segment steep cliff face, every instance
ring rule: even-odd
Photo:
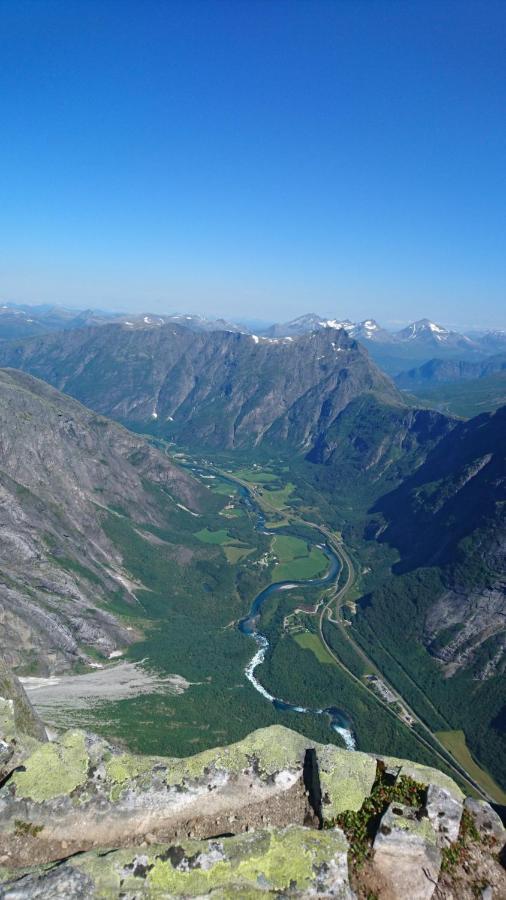
[[[421,566],[434,566],[442,569],[447,589],[435,598],[427,611],[423,638],[435,655],[444,663],[449,675],[460,669],[472,667],[476,678],[483,679],[503,674],[506,668],[506,520],[504,515],[506,498],[506,456],[504,448],[506,429],[506,407],[493,414],[486,414],[456,426],[429,454],[424,464],[393,493],[377,504],[389,522],[380,539],[400,549],[402,559],[396,569],[406,572]],[[483,656],[483,645],[488,645],[490,652]]]
[[[104,515],[124,515],[141,524],[159,525],[170,512],[177,513],[176,503],[197,511],[204,500],[204,490],[192,478],[135,435],[82,407],[79,403],[21,372],[0,371],[0,522],[3,536],[0,547],[0,650],[10,664],[47,673],[65,669],[79,661],[90,661],[95,653],[105,656],[131,642],[135,632],[125,627],[108,608],[113,596],[122,598],[128,611],[128,603],[135,604],[135,586],[129,582],[122,551],[104,531]],[[159,503],[161,491],[166,498],[165,512]]]
[[[53,334],[24,342],[4,344],[0,348],[0,364],[20,368],[47,381],[101,413],[138,427],[149,427],[153,432],[185,442],[197,441],[220,449],[254,445],[264,440],[282,442],[298,449],[309,449],[317,437],[356,396],[373,392],[389,403],[403,404],[395,387],[371,362],[365,350],[342,330],[331,329],[293,339],[268,339],[246,334],[225,332],[197,333],[172,324],[153,329],[130,329],[125,325],[112,325],[61,334]]]
[[[454,420],[431,410],[412,409],[402,405],[386,403],[374,393],[357,397],[338,415],[327,429],[320,432],[313,448],[307,456],[310,462],[326,464],[336,471],[360,474],[363,481],[379,481],[391,471],[392,480],[401,479],[409,472],[417,469],[430,451],[456,425]]]

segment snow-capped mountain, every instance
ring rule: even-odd
[[[156,328],[168,324],[174,324],[183,326],[193,331],[225,331],[239,333],[249,333],[249,329],[238,324],[227,321],[223,319],[210,319],[197,315],[176,314],[172,315],[147,313],[141,314],[126,314],[117,320],[127,327],[144,329],[152,327]]]
[[[393,335],[381,326],[373,319],[368,319],[355,324],[349,330],[349,334],[356,339],[360,341],[364,341],[382,343],[391,343],[394,339]]]
[[[471,338],[457,332],[449,330],[443,326],[435,323],[427,319],[421,319],[409,325],[395,334],[394,339],[399,342],[404,343],[404,342],[431,343],[437,347],[442,345],[465,349],[472,349],[474,343]],[[477,344],[475,349],[479,349]]]
[[[327,318],[312,314],[306,314],[288,322],[275,324],[263,332],[266,336],[277,337],[299,336],[314,331],[318,331],[329,328],[336,329],[343,329],[352,337],[358,340],[383,342],[387,343],[393,341],[393,336],[378,324],[377,320],[369,319],[356,323],[347,318]]]
[[[306,314],[284,323],[277,323],[263,330],[261,333],[268,337],[294,337],[304,335],[314,331],[319,331],[326,328],[343,328],[348,331],[354,327],[352,322],[349,320],[326,319],[313,313]]]
[[[346,318],[326,318],[313,314],[307,314],[285,323],[277,324],[259,333],[277,338],[296,337],[311,332],[329,328],[344,329],[348,335],[366,347],[372,357],[381,368],[388,373],[394,375],[415,365],[419,365],[435,357],[468,360],[481,358],[503,349],[502,339],[506,340],[506,334],[491,334],[486,338],[472,338],[447,328],[426,318],[414,322],[397,332],[388,331],[375,320],[371,318],[356,323]]]

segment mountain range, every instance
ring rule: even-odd
[[[274,454],[287,462],[293,486],[336,528],[340,528],[359,559],[373,559],[378,568],[371,582],[358,583],[353,632],[382,671],[409,693],[413,705],[429,709],[413,688],[415,683],[433,703],[433,729],[464,727],[471,744],[496,774],[504,754],[505,595],[504,468],[505,409],[462,422],[433,410],[414,408],[373,361],[364,346],[379,346],[374,338],[360,340],[348,329],[329,324],[300,335],[255,335],[239,331],[191,329],[173,322],[113,322],[0,343],[0,408],[3,549],[1,598],[6,636],[2,649],[15,667],[36,665],[39,672],[61,671],[111,653],[137,639],[142,624],[124,625],[144,586],[132,579],[131,534],[154,535],[170,564],[172,594],[207,604],[198,565],[209,565],[216,548],[195,539],[194,531],[209,521],[215,496],[142,438],[122,426],[205,453]],[[424,328],[424,342],[438,341],[439,332]],[[405,334],[399,344],[423,339]],[[117,537],[127,521],[130,537]],[[138,572],[147,565],[137,556]]]
[[[0,345],[0,365],[19,368],[45,380],[103,414],[143,430],[184,443],[195,441],[222,449],[257,445],[263,442],[287,444],[295,448],[309,450],[338,415],[354,397],[371,391],[394,405],[403,402],[390,380],[375,366],[363,348],[342,329],[327,329],[297,338],[276,339],[231,332],[193,332],[181,326],[164,324],[157,328],[133,329],[126,325],[109,325],[60,333]]]
[[[364,344],[379,366],[391,375],[396,375],[416,364],[422,364],[434,357],[477,361],[506,350],[506,331],[496,330],[462,334],[426,319],[420,319],[397,331],[392,331],[382,327],[373,317],[356,323],[347,318],[325,318],[313,313],[305,314],[287,322],[252,328],[246,324],[218,318],[186,314],[134,313],[116,313],[99,310],[74,310],[63,307],[44,305],[21,305],[7,303],[0,306],[0,341],[41,335],[49,332],[112,324],[122,324],[131,329],[152,329],[171,324],[183,326],[194,332],[225,331],[274,338],[300,337],[315,331],[343,328],[351,337]]]

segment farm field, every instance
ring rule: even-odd
[[[336,666],[336,664],[334,660],[325,648],[316,634],[309,632],[304,632],[292,635],[297,644],[304,649],[310,649],[314,654],[319,662]]]
[[[328,560],[324,553],[316,546],[309,549],[305,540],[295,537],[283,535],[276,535],[273,540],[272,551],[279,561],[278,565],[274,568],[273,575],[276,580],[302,580],[315,577],[324,573],[328,566]]]
[[[436,736],[441,742],[464,767],[474,779],[479,784],[493,797],[495,797],[499,803],[506,804],[506,794],[494,780],[491,775],[479,766],[472,757],[466,743],[464,732],[460,730],[444,731],[436,732]]]

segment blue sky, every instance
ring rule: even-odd
[[[450,325],[506,326],[506,3],[383,0],[290,0],[141,0],[31,0],[0,0],[0,299],[21,302],[50,302],[111,308],[206,312],[238,318],[283,319],[309,311],[354,318],[373,316],[391,325],[426,315]]]

